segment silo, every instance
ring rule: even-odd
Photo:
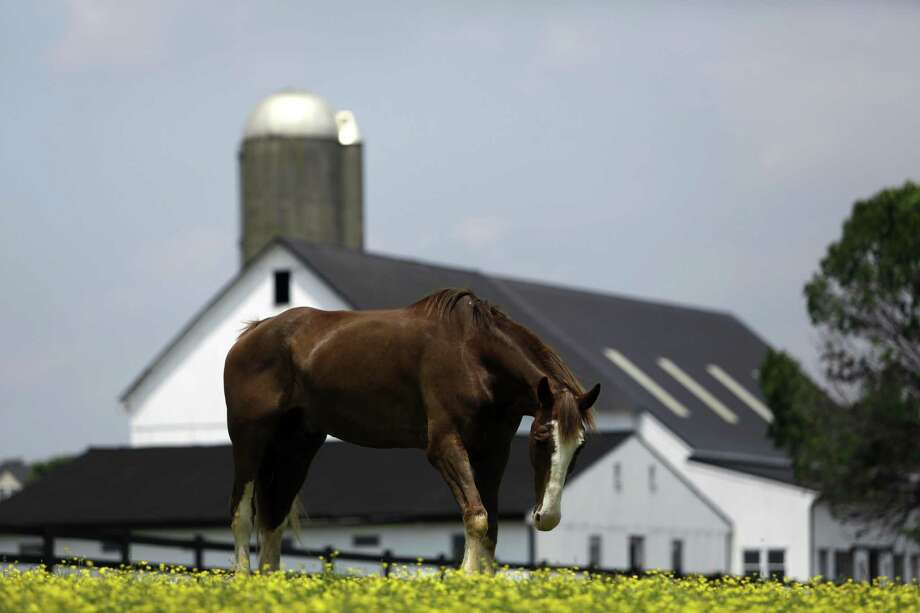
[[[241,202],[241,256],[243,265],[247,264],[265,245],[278,236],[318,243],[342,245],[356,249],[363,249],[363,176],[361,144],[353,114],[346,111],[337,115],[322,98],[305,91],[283,91],[270,96],[259,103],[247,121],[239,154]]]

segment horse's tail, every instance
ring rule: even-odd
[[[301,539],[301,534],[302,524],[300,520],[302,515],[306,516],[305,510],[300,495],[298,494],[293,501],[286,521],[288,526],[291,530],[295,539],[298,544],[303,545],[303,541]]]

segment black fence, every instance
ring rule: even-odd
[[[232,552],[236,549],[232,543],[210,540],[198,535],[188,538],[181,538],[139,535],[126,531],[114,532],[56,531],[20,530],[13,531],[3,530],[1,536],[39,536],[42,540],[40,554],[26,554],[0,553],[0,564],[28,564],[43,565],[50,570],[59,565],[65,566],[79,565],[103,568],[158,568],[162,566],[176,569],[179,565],[146,560],[142,563],[132,559],[131,545],[143,545],[192,551],[194,560],[190,570],[226,570],[227,567],[204,565],[205,552]],[[286,542],[280,547],[283,556],[323,561],[325,572],[334,572],[338,562],[359,562],[379,565],[382,574],[388,577],[394,567],[400,566],[431,567],[442,570],[459,567],[460,561],[444,555],[434,558],[411,556],[397,556],[387,549],[382,555],[360,552],[340,551],[332,548],[310,549],[295,547]],[[56,539],[84,540],[117,545],[119,555],[117,559],[94,559],[83,557],[60,557],[55,555]],[[527,571],[548,570],[571,570],[572,567],[550,565],[544,562],[539,564],[508,563],[511,569]],[[579,570],[601,574],[614,575],[639,573],[643,571],[604,568],[589,566]],[[257,552],[257,545],[250,544],[250,553]],[[505,565],[498,561],[499,568]]]

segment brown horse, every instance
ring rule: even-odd
[[[249,324],[231,349],[225,362],[224,383],[235,471],[231,508],[237,570],[249,570],[249,543],[254,515],[261,533],[260,569],[279,569],[281,536],[310,464],[328,434],[362,446],[382,448],[422,448],[450,487],[462,512],[466,538],[462,570],[493,572],[497,535],[498,491],[512,440],[524,415],[534,416],[530,434],[530,453],[535,475],[536,507],[533,518],[537,529],[550,530],[559,523],[562,486],[593,419],[591,408],[599,393],[599,384],[586,393],[559,356],[528,330],[467,290],[440,290],[405,309],[330,312],[307,308],[292,308],[276,316]]]

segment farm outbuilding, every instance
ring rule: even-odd
[[[595,407],[599,432],[591,435],[564,492],[562,522],[553,532],[536,532],[527,521],[534,502],[533,479],[523,435],[515,442],[501,493],[498,557],[504,561],[669,569],[686,572],[870,578],[879,575],[920,576],[918,545],[877,529],[864,533],[833,518],[816,493],[795,483],[789,459],[771,443],[766,431],[772,419],[755,379],[769,345],[734,315],[717,310],[662,303],[506,277],[364,251],[360,140],[353,114],[340,115],[306,94],[287,96],[248,123],[241,151],[243,268],[160,351],[120,396],[130,423],[130,448],[92,449],[0,504],[0,529],[109,528],[167,535],[200,534],[229,542],[230,459],[222,382],[223,360],[245,321],[269,317],[295,305],[334,310],[400,308],[444,287],[467,287],[551,344],[586,385],[600,382],[604,391]],[[317,457],[301,495],[307,512],[301,538],[311,547],[455,558],[461,519],[450,491],[418,450],[369,450],[329,440]],[[0,549],[12,553],[37,547],[34,537],[0,536]],[[177,552],[137,550],[136,557],[190,563]],[[95,557],[116,554],[74,543],[59,541],[57,546]],[[208,562],[227,564],[230,554]]]

